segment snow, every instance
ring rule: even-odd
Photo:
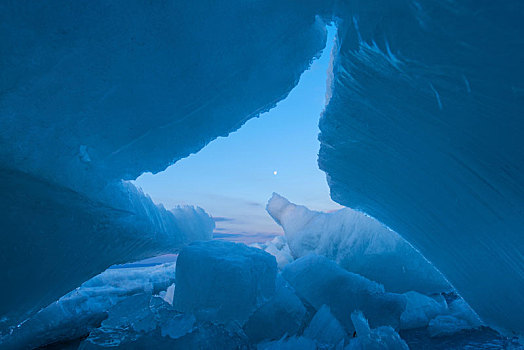
[[[372,218],[352,209],[346,208],[330,213],[312,211],[303,206],[294,204],[274,192],[267,205],[267,210],[277,223],[283,227],[288,245],[292,255],[296,258],[312,253],[325,256],[335,261],[341,266],[351,272],[359,274],[367,278],[380,283],[389,291],[402,293],[409,291],[418,291],[424,293],[436,293],[452,290],[442,275],[417,251],[408,243],[396,233],[390,230]]]
[[[264,251],[241,244],[223,241],[209,241],[207,242],[195,242],[185,247],[181,250],[177,260],[176,275],[176,286],[174,296],[174,307],[181,312],[192,312],[200,319],[223,324],[234,322],[241,325],[245,323],[253,311],[275,295],[277,265],[274,257]]]
[[[286,266],[286,265],[294,260],[287,242],[286,238],[282,236],[277,236],[270,241],[265,243],[263,249],[267,252],[275,257],[276,259],[279,270]]]
[[[385,292],[383,286],[356,274],[346,271],[330,260],[321,256],[307,255],[286,266],[282,272],[282,276],[295,290],[298,296],[312,306],[318,311],[323,305],[327,305],[333,314],[342,325],[348,334],[353,334],[354,328],[348,316],[355,310],[363,310],[373,326],[390,325],[398,329],[401,313],[405,310],[406,299],[403,295]]]

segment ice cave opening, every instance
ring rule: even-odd
[[[66,5],[54,0],[36,5],[14,2],[0,3],[0,37],[5,39],[0,52],[0,208],[2,228],[0,291],[0,349],[345,349],[522,349],[523,276],[521,130],[523,78],[522,4],[420,1],[274,1],[190,2],[96,1]]]
[[[327,43],[322,53],[301,76],[299,81],[286,98],[280,101],[270,111],[248,121],[238,130],[226,136],[215,139],[198,152],[178,161],[163,171],[155,174],[144,173],[133,182],[156,202],[170,208],[180,205],[195,205],[201,207],[215,219],[214,238],[250,243],[262,243],[282,234],[282,230],[264,209],[273,191],[315,210],[332,211],[343,208],[331,200],[325,174],[318,168],[317,159],[320,145],[318,139],[318,120],[325,106],[327,80],[336,29],[333,25],[327,27]]]

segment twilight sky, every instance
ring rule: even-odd
[[[215,237],[248,243],[264,241],[283,232],[265,211],[265,206],[272,193],[276,192],[286,197],[291,201],[313,209],[327,211],[342,208],[330,199],[325,174],[318,169],[317,158],[319,148],[318,135],[318,121],[325,104],[326,80],[335,30],[330,26],[328,33],[328,43],[320,59],[314,61],[310,69],[303,74],[298,85],[291,92],[289,96],[269,112],[250,120],[236,132],[213,141],[199,152],[179,161],[164,171],[155,175],[146,172],[134,182],[157,203],[162,203],[167,209],[182,204],[197,205],[206,210],[216,221]]]

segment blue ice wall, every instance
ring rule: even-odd
[[[522,135],[524,124],[524,3],[517,1],[456,1],[358,0],[338,2],[339,30],[331,87],[332,95],[321,122],[319,166],[326,171],[333,200],[369,213],[402,235],[436,265],[487,323],[508,331],[524,332],[524,177],[523,172],[524,152]]]
[[[6,176],[1,198],[2,218],[1,236],[6,245],[2,245],[0,279],[7,289],[0,299],[0,330],[55,300],[110,265],[170,251],[191,240],[210,238],[212,225],[203,210],[187,208],[170,212],[153,204],[149,198],[120,179],[133,179],[145,171],[159,172],[179,159],[197,151],[212,139],[237,129],[248,119],[268,109],[285,96],[298,81],[300,75],[324,46],[326,33],[324,24],[315,17],[314,6],[302,6],[299,12],[292,3],[277,1],[230,1],[226,3],[211,1],[102,1],[74,2],[59,0],[40,2],[22,0],[0,2],[0,166]],[[23,187],[12,196],[3,195],[17,186]]]

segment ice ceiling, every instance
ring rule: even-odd
[[[168,252],[186,242],[210,237],[214,223],[202,209],[186,207],[167,212],[126,182],[146,171],[157,172],[206,145],[210,140],[227,134],[284,98],[326,43],[325,21],[336,20],[339,38],[333,60],[330,101],[320,122],[320,168],[327,173],[333,199],[342,204],[365,211],[397,231],[434,263],[487,323],[501,330],[524,333],[524,266],[523,203],[524,193],[522,131],[524,108],[524,27],[524,4],[520,2],[409,0],[299,1],[228,1],[226,5],[212,1],[106,1],[72,2],[55,0],[44,2],[13,1],[0,3],[0,173],[2,225],[0,257],[2,288],[0,292],[0,312],[6,325],[13,325],[111,265]]]

